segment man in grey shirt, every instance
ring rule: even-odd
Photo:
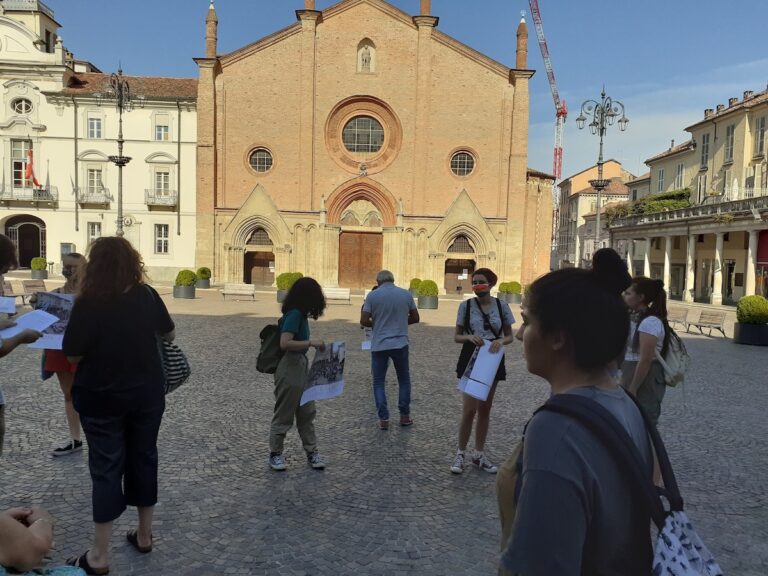
[[[394,285],[394,276],[389,270],[382,270],[377,275],[378,288],[367,296],[362,309],[360,322],[363,327],[372,327],[371,361],[374,397],[382,431],[389,428],[389,415],[385,387],[385,382],[389,359],[393,361],[399,384],[399,399],[398,404],[401,426],[410,426],[413,422],[410,416],[410,403],[411,387],[409,367],[408,326],[419,322],[419,314],[411,294],[407,291]]]

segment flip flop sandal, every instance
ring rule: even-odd
[[[94,568],[88,563],[87,556],[88,550],[79,557],[75,556],[65,561],[66,565],[77,567],[83,570],[88,575],[104,576],[110,573],[110,567]]]
[[[132,529],[127,532],[126,537],[127,541],[139,552],[145,554],[151,552],[153,548],[152,543],[148,546],[140,546],[138,540],[138,533],[136,529]]]

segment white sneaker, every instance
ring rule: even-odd
[[[454,461],[450,469],[452,473],[456,474],[460,474],[464,471],[465,459],[465,453],[459,450],[456,454]]]
[[[273,470],[278,471],[282,471],[286,470],[287,466],[285,459],[281,453],[271,453],[269,457],[269,465]]]
[[[472,460],[473,464],[483,471],[494,474],[497,473],[497,468],[487,457],[483,452],[475,452]]]

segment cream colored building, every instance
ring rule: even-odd
[[[585,215],[597,212],[597,193],[588,182],[598,178],[598,169],[596,165],[579,172],[561,181],[560,186],[561,192],[560,221],[556,251],[556,261],[557,267],[585,266],[587,261],[590,261],[593,250],[585,251],[584,243],[586,239]],[[623,168],[620,162],[612,159],[605,162],[603,168],[603,178],[610,181],[608,187],[602,192],[600,201],[602,207],[609,203],[627,200],[627,187],[624,182],[634,179],[633,175]],[[609,238],[607,234],[601,240],[601,246],[608,246]]]
[[[115,233],[117,225],[118,169],[107,157],[117,154],[118,111],[109,93],[110,76],[75,58],[63,46],[53,11],[38,0],[4,0],[0,5],[0,80],[3,94],[0,103],[0,144],[3,156],[0,189],[0,229],[17,244],[22,267],[28,267],[32,257],[43,256],[59,270],[61,254],[72,251],[84,252],[94,238]],[[134,102],[132,109],[124,114],[124,155],[133,158],[123,170],[124,235],[141,251],[152,280],[171,280],[179,269],[194,266],[195,226],[196,111],[197,81],[193,79],[127,77]],[[34,174],[27,177],[30,160]]]
[[[691,191],[691,208],[630,217],[614,221],[611,228],[614,245],[632,260],[636,271],[663,279],[673,297],[719,304],[737,301],[741,296],[756,293],[768,295],[768,164],[766,158],[766,130],[768,122],[768,90],[758,93],[746,90],[741,98],[729,98],[728,104],[705,110],[702,120],[685,129],[691,134],[691,140],[646,160],[650,170],[650,192],[655,193],[687,188]]]
[[[317,278],[323,286],[370,287],[379,268],[390,268],[401,285],[413,277],[435,280],[442,291],[469,291],[468,273],[476,267],[489,266],[504,280],[528,282],[549,269],[552,177],[528,169],[529,81],[534,71],[526,69],[527,31],[524,22],[517,30],[516,65],[510,69],[439,31],[428,0],[422,0],[420,14],[410,15],[381,0],[344,0],[322,11],[316,10],[312,0],[296,5],[298,22],[228,54],[217,53],[218,18],[212,4],[206,20],[206,56],[196,60],[199,66],[197,188],[198,225],[197,264],[212,267],[216,280],[272,284],[276,274],[294,270]]]

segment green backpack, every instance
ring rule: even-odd
[[[259,335],[261,340],[260,348],[256,362],[256,367],[257,371],[268,374],[274,374],[280,361],[283,356],[284,352],[280,347],[280,341],[281,335],[279,323],[277,324],[270,324],[264,327]]]

